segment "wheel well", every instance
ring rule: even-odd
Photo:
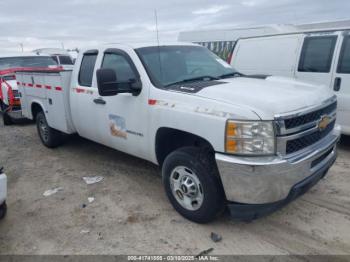
[[[208,141],[201,137],[187,132],[175,129],[169,128],[160,128],[157,132],[156,136],[155,145],[156,155],[159,166],[160,165],[161,167],[165,159],[170,153],[182,147],[191,146],[200,147],[204,147],[208,148],[213,151],[214,151],[213,147]]]
[[[33,118],[33,120],[35,120],[38,113],[42,111],[43,111],[43,110],[40,104],[36,103],[33,103],[31,106],[31,110]]]

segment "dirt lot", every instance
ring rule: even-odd
[[[350,254],[350,138],[343,139],[340,148],[337,163],[330,171],[329,175],[304,196],[285,208],[270,216],[251,223],[236,222],[225,216],[210,225],[197,225],[186,220],[175,212],[166,198],[157,166],[77,137],[72,138],[63,146],[52,151],[41,145],[34,124],[23,124],[10,127],[0,126],[0,164],[4,165],[8,178],[8,214],[5,220],[0,222],[0,254],[185,254],[196,254],[205,249],[214,248],[213,254]],[[87,186],[81,177],[100,175],[105,178],[102,182]],[[43,197],[43,191],[61,186],[64,190],[48,197]],[[213,243],[210,238],[211,231],[222,235],[223,239],[220,243]],[[87,198],[91,196],[96,200],[89,205]]]

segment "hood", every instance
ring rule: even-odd
[[[319,105],[324,101],[333,96],[333,92],[325,86],[321,85],[315,85],[288,78],[271,76],[264,79],[257,79],[245,77],[240,77],[222,80],[223,84],[215,85],[207,87],[195,94],[198,96],[223,102],[237,106],[246,107],[258,114],[262,120],[272,120],[277,114],[285,114],[305,108]]]

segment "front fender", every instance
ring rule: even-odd
[[[154,134],[149,140],[149,148],[153,148],[152,157],[152,161],[156,163],[157,161],[156,156],[155,143],[157,131],[161,128],[170,128],[195,135],[209,142],[216,152],[224,152],[225,144],[225,127],[227,118],[211,112],[201,112],[195,109],[191,110],[178,106],[176,109],[173,105],[167,106],[160,106],[155,105],[152,111],[149,124],[150,128],[150,134]]]

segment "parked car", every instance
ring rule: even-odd
[[[338,110],[337,121],[341,125],[343,134],[350,135],[350,38],[349,29],[345,30],[334,30],[305,33],[282,34],[260,37],[243,38],[238,41],[233,51],[231,64],[235,69],[244,74],[261,74],[292,77],[299,80],[313,82],[319,84],[325,85],[330,89],[334,91],[338,98]]]
[[[272,212],[303,194],[323,177],[336,159],[336,146],[340,133],[339,127],[335,124],[337,101],[332,91],[317,85],[306,84],[292,79],[277,77],[256,78],[242,76],[229,65],[204,47],[191,44],[172,43],[159,45],[145,44],[117,44],[98,47],[80,52],[74,69],[46,72],[17,72],[24,116],[36,120],[39,137],[45,146],[53,148],[63,143],[63,134],[77,133],[81,136],[121,151],[147,160],[161,166],[164,186],[168,197],[174,208],[183,216],[193,221],[201,223],[212,221],[228,206],[233,217],[250,220]],[[40,89],[27,85],[33,83],[46,88]]]
[[[50,56],[38,55],[31,53],[9,53],[0,55],[0,109],[2,113],[3,117],[3,121],[4,125],[9,125],[13,123],[13,119],[18,119],[22,118],[21,112],[20,95],[18,91],[16,78],[15,77],[15,70],[19,68],[44,68],[52,66],[57,67],[57,64]]]
[[[2,219],[5,217],[7,210],[6,200],[7,196],[7,178],[5,174],[3,172],[3,168],[0,168],[0,219]]]
[[[74,60],[71,56],[69,52],[63,49],[53,48],[44,48],[40,49],[32,50],[34,51],[32,52],[43,55],[48,55],[52,57],[56,62],[59,66],[61,66],[66,69],[72,69],[74,65]]]

